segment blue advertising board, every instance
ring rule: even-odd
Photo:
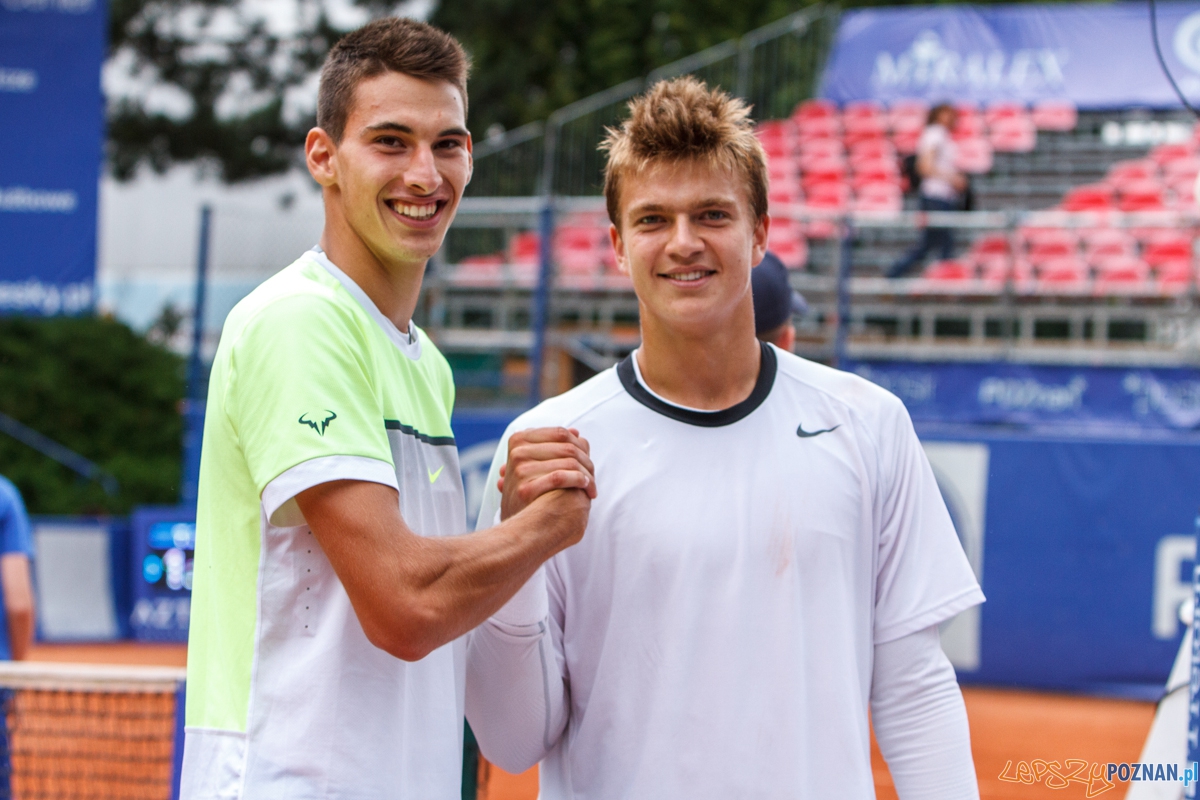
[[[1157,62],[1150,35],[1150,21],[1146,2],[976,6],[960,5],[884,7],[847,11],[842,17],[819,93],[837,102],[871,99],[886,101],[904,98],[985,102],[1008,100],[1066,99],[1083,109],[1180,106]],[[1158,2],[1158,24],[1164,58],[1186,94],[1200,99],[1200,2]]]
[[[100,78],[105,49],[106,5],[102,0],[0,0],[0,153],[0,238],[5,252],[0,261],[0,313],[58,314],[79,312],[92,308],[95,276],[98,183],[102,155],[104,106]]]
[[[133,601],[130,616],[130,629],[135,639],[146,641],[186,641],[190,616],[195,533],[195,510],[181,507],[142,507],[135,510],[131,518],[132,542],[130,563]]]
[[[843,364],[844,368],[875,382],[901,398],[915,422],[1021,426],[1088,433],[1117,433],[1149,436],[1200,430],[1200,370],[1185,368],[1084,367],[1006,363],[968,363],[856,361]]]

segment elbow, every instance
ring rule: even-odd
[[[445,643],[439,633],[441,626],[437,615],[433,609],[417,604],[411,604],[385,619],[379,618],[362,619],[364,634],[372,645],[403,661],[412,662],[421,660]]]

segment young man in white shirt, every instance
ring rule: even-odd
[[[957,120],[957,112],[951,104],[942,103],[930,110],[926,126],[918,142],[916,169],[921,178],[919,193],[921,211],[941,212],[962,210],[963,196],[967,186],[966,176],[955,167],[957,148],[952,136]],[[889,269],[887,277],[903,277],[933,250],[941,260],[953,258],[954,242],[952,228],[925,227],[917,244]]]
[[[750,269],[765,253],[768,226],[765,162],[745,105],[688,77],[658,84],[631,105],[631,117],[609,136],[605,190],[617,263],[631,278],[639,300],[642,345],[620,365],[519,417],[509,431],[546,424],[574,427],[589,441],[599,487],[584,540],[553,557],[505,607],[470,635],[466,711],[485,757],[513,772],[541,761],[541,798],[619,798],[637,800],[760,798],[873,798],[868,711],[903,800],[968,800],[978,797],[964,707],[953,669],[939,647],[937,625],[983,600],[904,407],[896,397],[861,378],[800,359],[756,339]],[[549,467],[529,461],[518,446],[499,450],[483,508],[480,519],[505,518],[520,507],[520,485]]]

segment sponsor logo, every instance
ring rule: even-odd
[[[1139,416],[1160,415],[1174,427],[1183,428],[1200,428],[1200,381],[1160,381],[1151,374],[1131,372],[1125,375],[1122,382],[1123,389],[1134,398],[1132,411]]]
[[[78,205],[78,195],[73,191],[67,190],[57,191],[32,189],[21,186],[0,188],[0,212],[19,213],[73,213]]]
[[[1054,760],[1034,759],[1030,761],[1019,761],[1014,765],[1012,760],[1007,761],[1005,767],[998,777],[1000,781],[1030,785],[1040,783],[1047,788],[1059,790],[1077,785],[1083,792],[1083,796],[1089,798],[1096,797],[1114,788],[1115,784],[1105,777],[1106,765],[1079,759],[1066,759],[1061,762]]]
[[[438,478],[444,469],[444,465],[440,467],[435,471],[430,471],[427,467],[427,473],[429,480],[431,484],[435,483]]]
[[[1181,63],[1194,72],[1200,73],[1200,12],[1195,12],[1184,18],[1176,28],[1173,38],[1173,51]]]
[[[902,400],[907,407],[933,400],[936,394],[937,380],[933,373],[925,372],[897,372],[878,370],[864,365],[856,368],[855,373],[892,393]]]
[[[981,382],[977,395],[980,405],[987,406],[992,405],[1008,410],[1038,410],[1054,412],[1061,412],[1081,408],[1083,395],[1087,387],[1087,380],[1081,376],[1075,376],[1066,385],[1049,385],[1030,378],[987,378]]]
[[[1044,49],[1021,49],[1008,54],[1001,50],[961,53],[948,49],[934,30],[925,30],[918,33],[907,51],[896,55],[888,52],[878,52],[870,82],[881,91],[912,91],[960,88],[1029,91],[1058,89],[1064,85],[1063,67],[1068,59],[1064,50]]]
[[[802,424],[800,424],[797,429],[796,433],[799,438],[809,438],[832,432],[838,429],[841,425],[836,425],[831,428],[818,430],[810,432],[804,430]]]
[[[1177,635],[1180,623],[1179,610],[1182,603],[1193,596],[1193,566],[1196,555],[1196,536],[1176,534],[1162,537],[1156,545],[1153,593],[1152,634],[1160,640],[1171,640]]]
[[[6,10],[12,12],[53,12],[73,14],[81,14],[92,10],[95,5],[95,0],[0,0],[0,5]]]
[[[28,93],[34,91],[38,82],[38,77],[35,71],[27,69],[17,69],[0,67],[0,92]]]
[[[21,283],[9,282],[0,282],[0,310],[28,311],[50,315],[61,313],[74,314],[91,308],[93,288],[91,283],[83,283],[60,285],[43,283],[35,278]]]
[[[306,412],[299,417],[298,423],[309,426],[322,437],[325,431],[331,422],[337,418],[336,412],[327,409],[322,412]]]

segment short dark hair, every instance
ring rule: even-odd
[[[465,115],[467,100],[466,82],[471,63],[459,42],[452,36],[428,24],[408,19],[390,17],[376,20],[346,35],[331,49],[322,68],[317,103],[317,125],[324,130],[338,143],[342,139],[357,85],[363,80],[390,71],[406,74],[419,79],[445,81],[456,87],[462,95]]]
[[[629,117],[618,128],[609,128],[600,148],[609,154],[604,175],[604,193],[610,220],[619,227],[618,209],[622,179],[626,174],[639,172],[652,163],[676,163],[696,159],[740,173],[746,181],[750,205],[756,218],[761,219],[768,212],[768,179],[764,152],[754,132],[749,107],[742,101],[691,76],[684,76],[655,83],[647,92],[628,103]]]
[[[947,102],[942,102],[933,106],[928,112],[927,117],[926,124],[930,125],[934,124],[943,112],[948,110],[957,113],[955,106]]]

